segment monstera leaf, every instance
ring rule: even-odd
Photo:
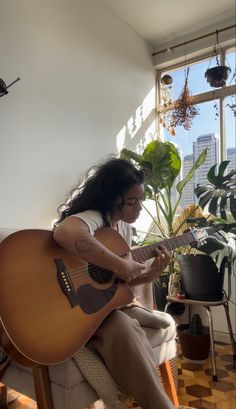
[[[234,219],[236,219],[236,170],[232,170],[232,171],[225,175],[224,174],[227,167],[230,161],[222,161],[219,167],[217,175],[216,170],[217,164],[211,167],[207,175],[208,183],[206,186],[198,185],[195,190],[195,193],[199,200],[199,204],[203,209],[207,204],[209,205],[208,210],[211,213],[216,216],[220,214],[221,218],[227,220],[227,209],[229,209]]]

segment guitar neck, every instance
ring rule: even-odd
[[[156,256],[156,252],[155,251],[161,243],[168,251],[171,251],[177,248],[188,245],[194,242],[195,241],[193,236],[191,232],[168,239],[165,239],[157,243],[141,247],[136,248],[131,251],[133,259],[138,262],[142,262]]]

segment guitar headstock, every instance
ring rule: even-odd
[[[204,242],[209,235],[206,229],[193,229],[192,228],[191,233],[195,242]]]

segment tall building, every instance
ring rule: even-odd
[[[236,170],[236,147],[232,147],[227,149],[227,160],[231,161],[230,162],[228,165],[226,170],[228,174],[231,170]]]
[[[181,204],[184,208],[185,207],[190,204],[193,204],[195,199],[194,198],[194,180],[192,179],[185,185],[181,202]],[[192,155],[187,155],[183,157],[182,167],[183,177],[184,178],[186,177],[193,165],[193,155],[191,154]]]
[[[196,188],[197,184],[205,184],[207,181],[207,174],[210,168],[215,164],[219,163],[219,140],[218,136],[215,133],[209,134],[199,136],[196,141],[193,142],[193,157],[194,163],[197,158],[204,149],[208,147],[208,153],[205,161],[197,170],[195,174],[194,182]]]
[[[171,190],[171,202],[173,207],[176,203],[179,197],[179,194],[176,188],[177,184],[181,181],[183,177],[182,174],[182,166],[179,173],[179,174],[176,178],[173,186]],[[180,156],[181,162],[182,163],[183,158],[183,154],[181,149],[179,149],[178,152]]]

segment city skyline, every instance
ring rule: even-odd
[[[196,203],[196,198],[194,192],[195,189],[198,184],[205,184],[207,181],[207,174],[210,168],[214,165],[219,163],[219,136],[214,133],[210,133],[212,134],[200,135],[198,136],[196,141],[193,142],[192,149],[192,153],[184,156],[182,156],[182,178],[185,178],[198,157],[202,151],[206,148],[208,148],[208,153],[205,161],[196,171],[193,178],[189,181],[185,187],[181,201],[181,205],[184,207],[191,203]],[[236,168],[236,147],[227,148],[226,154],[227,158],[230,162],[227,168],[227,173]]]

